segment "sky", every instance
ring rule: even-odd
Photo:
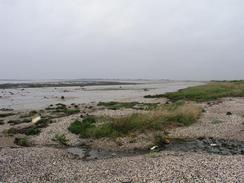
[[[223,80],[244,79],[244,0],[238,0],[106,0],[0,0],[0,79],[73,79],[86,78],[125,79],[165,79],[188,80]]]

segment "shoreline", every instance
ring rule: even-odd
[[[58,82],[52,83],[54,82],[49,82],[37,83],[39,82],[33,83],[8,83],[0,84],[0,89],[11,89],[28,88],[40,88],[57,87],[80,87],[93,86],[97,86],[114,85],[134,85],[139,84],[141,83],[124,82],[100,81],[96,81],[92,82]]]
[[[87,138],[81,138],[77,135],[70,132],[68,128],[72,122],[77,119],[82,120],[87,116],[108,116],[119,117],[135,113],[139,113],[143,114],[148,112],[140,109],[132,108],[118,108],[115,110],[97,104],[107,92],[109,101],[115,101],[110,93],[120,92],[116,97],[117,101],[126,102],[130,102],[134,101],[150,104],[167,104],[168,100],[165,98],[142,98],[148,93],[153,94],[157,94],[169,87],[174,91],[186,87],[185,83],[176,87],[174,84],[170,85],[155,85],[161,89],[152,89],[145,91],[144,89],[152,85],[141,85],[131,86],[129,94],[124,88],[116,90],[97,90],[103,88],[95,86],[88,87],[86,92],[94,93],[100,97],[97,102],[86,102],[82,104],[78,102],[70,105],[66,105],[65,109],[70,110],[79,109],[80,112],[66,116],[54,112],[55,102],[47,108],[38,109],[37,113],[41,113],[45,116],[53,117],[52,122],[40,129],[38,134],[27,136],[29,145],[20,140],[17,142],[30,147],[22,147],[14,144],[14,138],[23,139],[26,134],[13,134],[13,136],[9,136],[9,143],[4,146],[0,147],[0,170],[0,180],[7,182],[102,182],[119,182],[170,182],[174,181],[179,182],[193,182],[196,180],[221,182],[221,180],[225,180],[229,182],[244,182],[244,176],[242,168],[244,160],[244,97],[231,97],[223,98],[209,102],[203,102],[196,104],[202,107],[203,111],[198,121],[189,126],[176,127],[171,129],[166,129],[171,143],[165,144],[162,149],[158,147],[155,151],[150,149],[156,144],[152,144],[153,133],[141,133],[119,137],[115,139],[103,138],[99,139]],[[15,128],[23,129],[28,128],[30,123],[25,123],[24,119],[30,117],[30,110],[24,110],[8,117],[3,118],[2,132],[0,132],[0,140],[4,140],[4,129]],[[68,141],[66,146],[61,145],[59,141],[53,139],[58,134],[63,134]],[[61,94],[74,93],[74,90],[63,92],[63,90],[58,90]],[[15,111],[3,111],[0,113],[15,113]],[[60,103],[66,102],[59,98]],[[83,92],[79,90],[79,95]],[[56,104],[60,108],[61,104]],[[22,122],[17,120],[22,118]],[[11,148],[11,143],[15,146]],[[110,86],[110,89],[115,87]]]

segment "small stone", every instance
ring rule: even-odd
[[[232,113],[231,112],[227,112],[226,115],[232,115]]]

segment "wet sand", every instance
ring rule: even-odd
[[[76,87],[78,86],[70,87],[52,87],[30,88],[1,89],[0,90],[0,108],[8,108],[16,110],[29,110],[33,109],[35,110],[39,109],[44,108],[51,104],[62,103],[66,104],[77,103],[88,103],[104,101],[133,101],[144,100],[143,96],[150,94],[158,94],[162,93],[175,91],[179,89],[191,86],[202,84],[201,82],[180,82],[174,81],[170,82],[160,81],[140,81],[138,85],[135,80],[136,85],[116,85],[96,86]],[[64,100],[60,98],[64,95]]]

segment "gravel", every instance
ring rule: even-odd
[[[65,149],[46,146],[57,143],[51,140],[56,133],[64,133],[69,140],[70,145],[76,145],[82,142],[77,136],[70,133],[67,128],[73,119],[77,118],[80,114],[68,117],[61,118],[56,123],[50,124],[47,128],[43,129],[40,135],[36,136],[32,139],[39,147],[17,148],[0,148],[0,182],[61,182],[98,182],[105,183],[134,182],[138,183],[146,182],[150,183],[165,182],[221,182],[240,183],[244,182],[244,155],[221,155],[208,153],[204,151],[197,152],[168,150],[155,154],[149,154],[125,157],[115,157],[115,158],[86,161],[76,158]],[[216,141],[206,142],[208,144],[212,144],[225,143],[225,140],[237,140],[241,143],[244,142],[243,125],[244,120],[243,116],[244,112],[244,98],[227,98],[213,104],[203,104],[206,111],[198,122],[189,127],[179,128],[171,131],[171,136],[188,138],[209,137],[213,137],[220,140]],[[231,112],[231,115],[226,115],[227,112]]]
[[[176,137],[184,137],[182,138],[190,137],[194,138],[201,137],[211,137],[227,139],[232,139],[242,141],[244,141],[244,119],[242,116],[244,113],[244,98],[225,98],[219,103],[215,105],[211,105],[205,104],[205,109],[206,111],[201,118],[200,121],[188,127],[177,128],[170,131],[170,135]],[[225,114],[230,111],[233,115],[227,115]]]
[[[74,159],[63,150],[45,147],[41,148],[34,147],[30,148],[12,149],[7,148],[0,150],[0,176],[3,182],[89,182],[102,182],[106,183],[127,182],[197,182],[244,182],[244,156],[239,155],[233,156],[228,156],[212,155],[200,153],[186,153],[162,152],[155,158],[150,157],[150,155],[143,155],[132,157],[115,158],[111,159],[92,161],[85,161]]]
[[[36,145],[55,145],[58,143],[54,141],[52,139],[54,138],[55,134],[64,134],[69,141],[68,142],[69,145],[76,145],[80,144],[80,140],[78,136],[69,132],[68,129],[69,125],[76,119],[79,118],[80,114],[75,114],[77,115],[74,115],[57,119],[56,120],[54,123],[50,124],[47,128],[43,128],[38,136],[35,136],[31,138],[32,143]]]

